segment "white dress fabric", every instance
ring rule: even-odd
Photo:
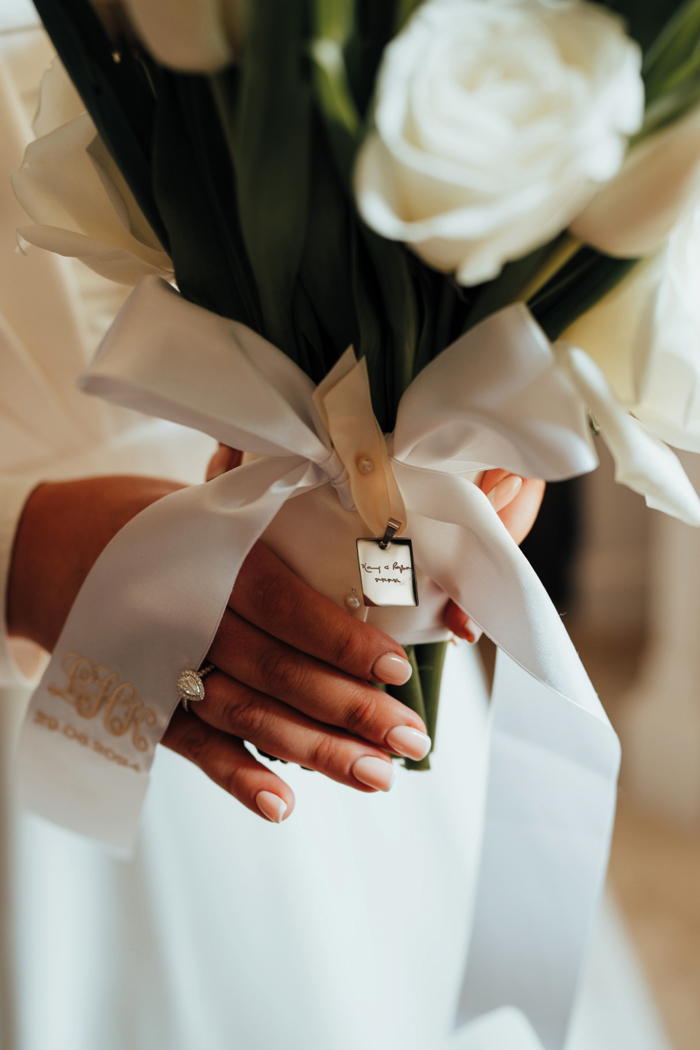
[[[7,783],[2,798],[0,1050],[363,1050],[439,1050],[446,1042],[463,966],[483,806],[487,697],[475,651],[464,645],[449,650],[433,769],[428,773],[401,772],[391,794],[363,795],[293,766],[280,770],[298,796],[294,815],[278,827],[248,812],[182,759],[159,748],[135,860],[130,864],[109,859],[93,844],[33,817],[16,815]],[[13,228],[24,220],[11,195],[8,174],[18,163],[28,130],[21,104],[21,78],[37,83],[47,47],[42,37],[13,35],[5,49],[11,73],[0,84],[0,128],[4,144],[0,175],[0,445],[0,573],[6,572],[16,521],[27,493],[43,478],[129,471],[197,479],[212,445],[201,436],[100,404],[75,391],[74,380],[123,293],[85,271],[78,286],[72,265],[37,251],[25,258],[15,254]],[[664,1050],[667,1046],[616,919],[605,913],[571,1037],[569,1050]],[[0,739],[5,782],[28,689],[1,630],[3,689],[0,693]]]

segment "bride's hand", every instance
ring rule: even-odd
[[[394,774],[387,752],[417,759],[424,756],[430,746],[422,720],[403,704],[368,683],[381,682],[404,683],[411,675],[402,647],[378,629],[357,620],[304,583],[260,542],[244,562],[208,659],[217,668],[205,678],[206,698],[174,716],[162,742],[197,764],[217,783],[255,811],[261,790],[273,816],[288,816],[294,803],[291,789],[274,773],[258,762],[243,744],[243,739],[268,754],[320,772],[347,786],[363,791],[390,789]]]
[[[545,484],[542,480],[525,479],[501,469],[492,469],[485,472],[480,484],[481,489],[489,497],[502,521],[517,544],[522,542],[534,524],[544,495]],[[479,638],[481,631],[465,611],[450,600],[445,609],[445,624],[455,635],[472,643]],[[207,471],[207,481],[241,465],[242,453],[221,444],[210,461]]]
[[[209,656],[218,669],[205,678],[206,698],[187,712],[177,709],[162,742],[193,762],[252,811],[274,820],[290,815],[295,801],[291,789],[244,747],[244,738],[265,752],[315,770],[360,791],[389,790],[394,776],[388,752],[419,759],[428,751],[429,743],[422,720],[404,705],[368,683],[376,682],[404,683],[411,673],[401,646],[379,630],[353,618],[303,583],[269,550],[258,543],[244,563]],[[109,540],[139,511],[181,486],[163,480],[135,477],[105,477],[40,485],[28,499],[17,532],[8,588],[8,631],[13,635],[29,638],[51,651],[86,575]]]
[[[545,490],[545,482],[541,480],[527,479],[510,473],[502,469],[491,469],[484,473],[480,486],[493,504],[499,517],[518,545],[524,540],[536,520]],[[450,600],[445,613],[445,622],[455,635],[470,642],[476,641],[481,634],[480,628],[472,621],[467,613]]]

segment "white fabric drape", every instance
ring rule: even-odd
[[[564,1043],[587,936],[604,877],[614,804],[619,745],[562,625],[539,581],[480,490],[458,474],[496,463],[526,475],[556,478],[590,469],[595,463],[582,407],[541,332],[518,305],[484,322],[423,371],[409,390],[390,443],[392,472],[404,501],[417,564],[465,609],[500,646],[493,702],[489,783],[473,936],[458,1016],[460,1023],[507,1004],[523,1011],[548,1050]],[[348,509],[362,499],[352,465],[367,443],[359,432],[354,453],[341,460],[313,403],[313,385],[293,363],[252,331],[187,303],[160,280],[146,277],[129,299],[81,383],[89,392],[205,430],[219,440],[265,456],[208,484],[173,494],[136,517],[109,545],[86,580],[29,711],[21,744],[22,791],[31,809],[124,850],[133,838],[154,749],[178,701],[173,684],[182,668],[200,666],[213,638],[237,573],[250,548],[288,498],[330,483]],[[546,425],[538,425],[543,402],[553,405]],[[346,361],[333,391],[349,379]],[[436,426],[435,406],[443,404],[442,427]]]

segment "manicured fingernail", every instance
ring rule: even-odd
[[[482,630],[469,616],[462,627],[459,631],[455,630],[453,632],[454,634],[472,644],[476,643],[484,632]]]
[[[396,772],[391,763],[375,757],[365,756],[357,759],[352,768],[352,772],[356,779],[367,786],[386,792],[390,790],[395,780]]]
[[[409,726],[398,726],[390,730],[386,737],[386,742],[390,750],[397,755],[419,761],[427,755],[431,746],[431,738],[426,734]]]
[[[386,653],[379,657],[375,662],[373,669],[373,673],[380,681],[391,684],[398,685],[402,685],[410,680],[412,673],[412,667],[408,661],[395,653]]]
[[[469,617],[464,627],[471,637],[466,640],[470,641],[473,644],[479,640],[483,633],[482,629]]]
[[[256,803],[263,814],[271,821],[277,823],[281,823],[288,808],[284,800],[273,793],[268,791],[260,791],[256,796]]]
[[[206,481],[211,481],[227,472],[230,454],[229,448],[222,447],[215,453],[210,461],[207,471],[206,477]]]
[[[520,476],[514,475],[510,475],[497,484],[489,493],[487,497],[493,505],[496,511],[499,512],[509,504],[515,497],[522,487],[523,480]]]

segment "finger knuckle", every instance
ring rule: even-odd
[[[258,669],[267,691],[282,699],[296,695],[304,689],[308,677],[303,668],[301,659],[294,652],[289,652],[280,647],[272,647],[260,656]]]
[[[261,698],[255,691],[242,686],[234,686],[222,701],[220,707],[220,715],[226,727],[237,736],[245,739],[260,732],[264,721],[264,715]]]
[[[249,773],[244,765],[234,764],[228,771],[223,785],[225,790],[235,798],[242,799],[251,794],[251,789]]]
[[[181,751],[184,757],[199,767],[205,766],[211,750],[211,734],[209,730],[203,723],[193,722],[184,732],[181,738]]]
[[[341,744],[339,740],[331,735],[327,734],[323,734],[318,740],[314,746],[310,758],[310,766],[320,772],[326,772],[337,767],[341,764]]]
[[[372,691],[356,689],[352,692],[346,707],[344,720],[346,728],[351,732],[361,735],[378,719],[378,698],[372,695]]]
[[[261,575],[257,581],[255,591],[256,603],[263,622],[278,623],[293,622],[298,614],[300,597],[293,579],[284,574],[267,572]]]
[[[360,629],[354,624],[340,631],[332,643],[332,662],[343,668],[360,668],[367,663],[366,647]]]

